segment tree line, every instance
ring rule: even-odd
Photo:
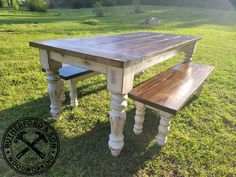
[[[53,8],[56,7],[74,8],[86,8],[93,7],[96,2],[100,1],[105,6],[125,5],[131,5],[134,0],[48,0],[49,7]]]
[[[184,6],[193,7],[208,8],[212,8],[225,9],[230,8],[233,4],[235,7],[236,3],[236,0],[48,0],[50,8],[57,7],[78,8],[82,8],[93,7],[94,4],[98,1],[102,2],[105,6],[126,5],[131,5],[139,3],[139,4],[146,5],[150,5],[171,6]]]
[[[142,0],[141,2],[144,4],[152,4],[156,5],[171,6],[186,6],[191,7],[208,8],[225,9],[229,9],[233,6],[231,5],[235,6],[236,2],[236,0]]]
[[[48,5],[49,8],[56,8],[60,7],[65,8],[85,8],[94,7],[94,4],[99,1],[100,2],[105,6],[127,5],[140,5],[140,4],[145,5],[149,5],[170,6],[185,6],[192,7],[209,8],[228,9],[232,7],[232,6],[236,8],[236,0],[0,0],[0,7],[4,5],[4,3],[10,7],[16,6],[22,4],[26,4],[28,1],[28,5],[33,5],[37,6],[39,4],[44,7],[45,6],[44,4]]]

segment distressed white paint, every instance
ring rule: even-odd
[[[193,61],[192,60],[193,55],[196,49],[196,43],[192,43],[194,44],[191,44],[185,47],[184,51],[185,55],[184,63],[189,62]]]
[[[114,93],[125,94],[126,94],[132,90],[133,86],[134,74],[132,70],[132,68],[119,68],[111,66],[108,66],[107,69],[107,86],[108,90],[109,90]]]
[[[133,130],[136,135],[138,135],[142,133],[143,129],[143,125],[145,112],[146,106],[142,103],[135,101],[136,108],[135,117],[135,122]]]
[[[63,80],[59,81],[61,82],[61,94],[60,99],[63,103],[65,101],[66,97],[65,95],[64,84]]]
[[[66,81],[68,85],[70,93],[69,92],[70,98],[70,104],[72,107],[76,107],[78,106],[77,91],[77,87],[76,87],[78,80],[77,82],[77,78],[73,78],[75,79],[71,79]]]
[[[53,119],[57,119],[60,115],[61,111],[61,103],[60,99],[61,93],[61,85],[59,75],[51,71],[46,71],[47,78],[48,84],[48,92],[50,97],[51,103],[50,108],[50,112],[53,118]]]
[[[53,71],[58,72],[59,68],[63,67],[62,66],[62,63],[60,62],[55,61],[50,58],[47,51],[42,49],[39,50],[40,56],[40,62],[42,67],[45,71],[49,71],[49,70]]]
[[[77,66],[84,68],[101,73],[106,74],[106,70],[107,66],[104,64],[98,62],[90,61],[88,60],[75,57],[66,55],[64,55],[54,52],[50,52],[50,58],[56,61],[60,62]]]
[[[43,50],[40,50],[40,61],[42,66],[46,71],[46,76],[48,83],[48,91],[50,98],[51,103],[50,108],[50,112],[53,118],[53,119],[57,119],[59,117],[62,110],[61,109],[61,103],[60,99],[61,95],[61,83],[58,73],[59,75],[59,68],[61,68],[62,64],[56,61],[52,60],[48,57],[48,55],[47,51]]]
[[[156,56],[149,59],[147,59],[142,62],[135,65],[134,64],[134,68],[133,70],[135,74],[137,74],[144,71],[144,70],[149,68],[157,64],[167,60],[172,57],[176,56],[185,50],[182,48],[180,49],[172,50],[172,51]]]
[[[200,97],[202,93],[203,85],[196,91],[196,95],[199,97]]]
[[[158,128],[157,143],[158,145],[163,146],[166,144],[167,140],[167,135],[169,131],[170,127],[170,119],[172,115],[173,114],[170,114],[166,112],[160,111],[160,123]]]
[[[124,141],[123,130],[126,119],[126,114],[125,109],[127,106],[126,98],[127,100],[128,96],[125,94],[119,94],[111,93],[111,105],[110,118],[111,132],[109,136],[109,140],[108,144],[110,149],[113,156],[115,156],[119,155],[119,154],[122,149],[124,145]]]
[[[77,85],[79,81],[82,81],[88,78],[98,75],[100,73],[94,72],[86,74],[85,75],[79,76],[76,77],[66,81],[68,85],[70,93],[69,92],[70,98],[70,105],[73,107],[77,107],[78,105],[78,100],[77,95],[78,97],[77,90]]]
[[[145,111],[146,107],[147,107],[154,110],[159,112],[160,114],[160,123],[158,128],[157,143],[158,145],[163,146],[165,145],[167,141],[167,137],[170,127],[170,120],[173,115],[169,113],[162,111],[159,110],[150,106],[140,103],[136,101],[135,102],[136,107],[135,120],[134,129],[133,129],[135,134],[138,135],[141,133],[142,133],[144,119]]]

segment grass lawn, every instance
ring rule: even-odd
[[[101,22],[94,26],[82,23],[93,16],[92,9],[66,10],[51,10],[47,13],[32,13],[24,11],[18,12],[0,9],[0,138],[11,123],[22,117],[28,116],[39,117],[46,120],[50,117],[49,110],[50,101],[47,92],[47,85],[44,74],[41,70],[39,59],[38,50],[29,47],[28,42],[51,39],[55,39],[142,31],[149,31],[182,34],[198,35],[204,38],[199,42],[193,60],[198,63],[208,64],[216,67],[213,73],[205,84],[202,96],[191,103],[172,119],[172,127],[168,137],[168,144],[160,149],[156,144],[155,137],[158,131],[159,115],[151,110],[147,111],[143,135],[135,136],[132,131],[135,108],[132,100],[128,100],[129,105],[127,109],[127,120],[124,132],[125,136],[125,146],[119,157],[115,158],[111,156],[107,145],[110,128],[108,117],[109,107],[109,94],[106,89],[106,77],[102,75],[95,77],[78,84],[79,100],[79,107],[75,109],[70,108],[68,97],[63,107],[64,111],[61,119],[53,124],[59,134],[61,142],[61,152],[56,164],[46,173],[41,176],[56,177],[61,176],[65,177],[80,176],[225,176],[229,177],[236,176],[236,36],[236,11],[230,11],[165,7],[143,6],[144,13],[136,14],[131,13],[131,7],[123,7],[109,8],[105,18],[96,18]],[[135,77],[135,85],[172,66],[183,59],[183,54],[151,68],[142,75]],[[0,159],[0,176],[12,177],[20,176],[7,166],[1,154]],[[145,27],[141,24],[142,20],[151,16],[161,19],[161,25],[153,27]]]

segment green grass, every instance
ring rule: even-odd
[[[90,18],[85,20],[84,19],[83,24],[91,25],[94,26],[99,24],[101,22],[99,20]]]
[[[167,145],[161,149],[156,145],[155,138],[158,129],[159,115],[151,110],[147,111],[143,135],[135,136],[132,131],[135,109],[132,100],[128,100],[129,105],[127,109],[127,120],[124,132],[125,136],[125,146],[119,157],[115,158],[111,156],[107,145],[110,128],[108,117],[109,107],[109,94],[106,89],[106,77],[101,75],[78,84],[79,100],[79,107],[75,109],[69,108],[69,98],[63,106],[64,111],[60,120],[53,124],[59,133],[61,142],[61,153],[55,165],[43,176],[54,177],[61,176],[65,177],[78,176],[228,176],[236,176],[236,50],[236,12],[230,11],[165,7],[142,7],[145,13],[134,14],[132,7],[123,7],[109,8],[105,18],[97,18],[93,17],[92,9],[66,10],[51,10],[47,13],[32,13],[24,11],[18,12],[0,9],[0,138],[11,123],[22,117],[29,116],[39,117],[46,120],[50,117],[49,110],[49,98],[47,94],[47,84],[39,62],[38,50],[29,46],[28,42],[51,39],[70,38],[77,37],[141,31],[151,31],[169,33],[197,35],[204,37],[199,43],[193,60],[198,63],[208,64],[216,67],[213,73],[205,84],[202,96],[192,102],[173,118]],[[149,78],[182,60],[183,56],[181,55],[151,68],[143,74],[135,78],[135,85]],[[14,177],[19,175],[10,169],[5,163],[1,153],[0,160],[0,176]],[[154,16],[161,20],[161,25],[153,27],[144,27],[141,23],[146,17]],[[100,23],[95,26],[83,24],[85,20],[90,18],[98,19]]]

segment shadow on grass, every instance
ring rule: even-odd
[[[1,19],[0,22],[1,25],[19,24],[31,24],[48,23],[52,23],[68,21],[68,20],[71,21],[78,21],[78,19],[72,19],[74,18],[70,19],[66,18],[50,17],[47,17],[43,16],[39,18],[40,17],[34,18],[36,17],[23,17],[19,16],[21,17],[17,17],[9,19]]]
[[[110,126],[109,122],[104,123],[104,122],[97,121],[96,125],[92,129],[85,133],[81,135],[72,138],[68,138],[60,134],[61,140],[61,151],[60,156],[54,168],[47,174],[50,176],[55,173],[52,170],[61,171],[57,174],[71,174],[78,175],[78,170],[85,176],[132,176],[144,167],[146,161],[152,158],[159,153],[160,147],[155,143],[150,145],[157,133],[157,129],[159,120],[156,116],[156,114],[150,110],[147,110],[146,118],[148,119],[144,124],[144,132],[138,136],[134,135],[132,130],[133,126],[133,121],[135,110],[133,109],[127,112],[127,120],[125,126],[124,134],[125,138],[125,144],[124,148],[121,153],[118,157],[112,157],[108,148],[108,136],[110,132]],[[77,169],[73,171],[73,167],[76,167]],[[70,172],[66,171],[70,168]]]
[[[110,132],[110,126],[109,121],[102,122],[99,120],[95,123],[91,129],[82,134],[72,137],[67,137],[58,127],[57,130],[60,138],[61,146],[61,151],[56,163],[48,172],[41,176],[76,176],[82,174],[82,176],[132,176],[144,167],[146,161],[159,153],[160,149],[155,142],[150,144],[154,139],[158,130],[159,119],[156,113],[151,110],[147,109],[146,114],[146,120],[144,123],[144,133],[138,136],[134,135],[132,130],[134,121],[135,109],[127,110],[127,119],[124,132],[125,140],[125,145],[119,157],[112,157],[108,148],[108,136]],[[0,117],[3,118],[0,128],[1,135],[11,123],[22,117],[26,117],[26,116],[42,118],[46,120],[50,117],[49,108],[50,101],[48,95],[45,94],[43,97],[30,101],[24,104],[12,106],[12,108],[0,111]],[[99,91],[103,90],[105,86],[97,87],[93,90],[89,89],[89,91],[85,90],[92,85],[90,83],[80,86],[79,90],[83,92],[80,96],[81,97],[94,93],[99,94]],[[11,175],[11,173],[17,174],[11,171],[11,169],[4,163],[5,166],[0,168],[3,173],[7,173]],[[65,118],[58,120],[67,122],[74,121],[78,121],[79,117],[74,117],[73,119]],[[89,114],[83,119],[91,119]],[[100,81],[94,85],[99,86]],[[72,127],[68,127],[67,129],[74,128]]]
[[[81,97],[92,94],[94,94],[98,93],[98,92],[103,90],[106,89],[106,84],[105,79],[97,76],[98,77],[92,78],[89,79],[93,81],[94,82],[88,83],[85,85],[81,85],[80,83],[84,81],[79,81],[77,84],[77,90],[78,100]],[[65,91],[66,96],[67,95],[66,99],[65,104],[69,104],[70,99],[69,98],[69,90]],[[95,89],[91,89],[92,86],[93,88],[95,84],[96,88]],[[66,81],[64,84],[66,85]],[[102,76],[104,76],[103,74]],[[98,80],[95,80],[96,79]]]
[[[183,23],[179,24],[178,24],[174,27],[179,28],[190,28],[197,27],[202,25],[207,24],[207,20],[198,20],[194,21],[187,21]]]

